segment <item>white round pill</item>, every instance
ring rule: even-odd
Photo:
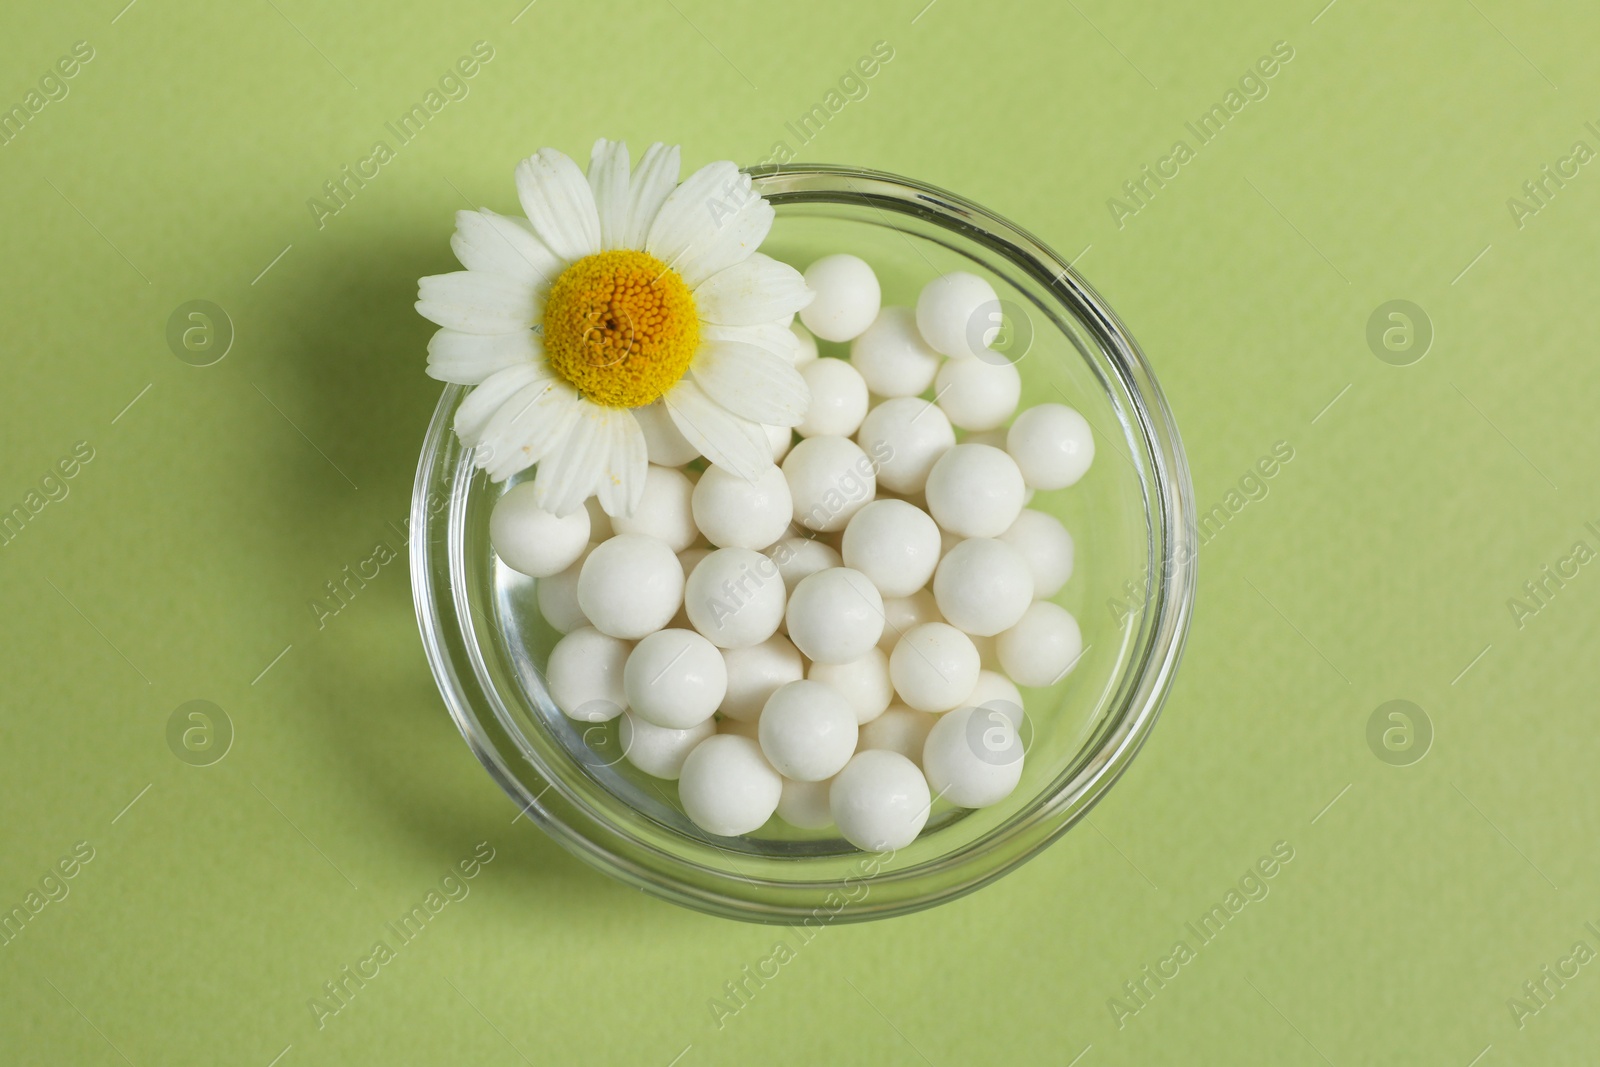
[[[1076,410],[1061,404],[1047,403],[1029,408],[1018,415],[1007,435],[1006,448],[1017,463],[1028,485],[1034,489],[1049,490],[1064,488],[1076,483],[1091,466],[1095,449],[1092,431],[1086,419]]]
[[[941,539],[938,526],[926,512],[905,501],[886,498],[870,502],[853,516],[844,531],[841,548],[844,565],[863,572],[885,597],[908,596],[927,585],[940,561]]]
[[[1015,625],[1033,601],[1033,578],[1027,562],[1019,551],[1003,541],[991,538],[969,538],[955,545],[939,563],[932,587],[940,613],[949,623],[970,634],[991,637]]]
[[[575,562],[558,574],[539,579],[535,585],[536,600],[541,617],[560,633],[568,633],[589,623],[577,600],[577,587],[583,561],[592,549],[591,544]]]
[[[741,648],[726,649],[723,653],[726,666],[727,686],[724,698],[719,710],[725,717],[748,722],[756,722],[766,702],[780,686],[804,678],[803,658],[787,638],[775,635],[761,643]]]
[[[890,677],[888,656],[875,646],[859,659],[840,664],[812,663],[807,672],[807,678],[829,685],[849,702],[853,709],[858,723],[868,723],[882,714],[892,702],[893,689]]]
[[[916,306],[916,321],[922,336],[935,351],[954,358],[973,357],[985,352],[1001,328],[1000,306],[996,292],[987,280],[971,273],[959,271],[947,274],[928,282],[921,291]]]
[[[727,686],[727,672],[722,653],[702,635],[686,629],[663,629],[644,637],[629,654],[624,673],[624,686],[629,708],[637,715],[656,726],[671,729],[688,729],[711,718],[723,700]]]
[[[1032,509],[1024,509],[1012,525],[999,539],[1015,548],[1024,558],[1033,576],[1033,596],[1039,599],[1047,599],[1054,596],[1072,575],[1074,566],[1075,548],[1071,535],[1055,516]]]
[[[580,608],[595,628],[615,638],[636,639],[667,626],[683,602],[684,576],[674,551],[660,539],[639,534],[620,534],[595,547],[585,558],[578,580],[577,595]]]
[[[763,753],[775,769],[785,777],[806,781],[818,781],[830,778],[845,766],[856,749],[858,726],[853,708],[845,698],[830,686],[818,681],[802,680],[783,685],[769,699],[759,718],[758,736]]]
[[[816,339],[802,323],[797,321],[791,323],[789,328],[799,342],[794,352],[792,362],[798,368],[819,357]]]
[[[789,600],[786,615],[790,639],[803,655],[817,662],[839,664],[859,659],[877,644],[883,628],[883,608],[881,595],[869,579],[859,571],[841,567],[821,571],[800,580]]]
[[[638,534],[650,536],[664,542],[676,553],[688,548],[698,536],[692,505],[692,496],[695,486],[682,471],[652,464],[647,469],[644,488],[639,505],[632,515],[614,518],[613,526],[617,534]]]
[[[523,574],[538,578],[552,576],[564,570],[578,560],[589,543],[590,519],[587,509],[579,509],[564,517],[558,517],[534,504],[534,484],[530,481],[521,483],[507,491],[495,503],[491,514],[490,538],[494,551],[507,566]]]
[[[630,711],[622,716],[619,725],[619,738],[625,758],[632,765],[652,776],[669,780],[678,778],[683,764],[690,752],[703,741],[716,733],[716,723],[709,718],[687,729],[662,728]]]
[[[994,709],[963,707],[945,714],[934,724],[925,743],[922,765],[930,787],[945,799],[961,807],[977,808],[995,804],[1009,796],[1020,780],[1024,761],[1023,746],[1016,727],[1006,715]]]
[[[713,545],[761,550],[775,543],[789,527],[793,516],[793,506],[787,481],[779,467],[770,467],[752,479],[713,465],[704,472],[692,492],[693,521]]]
[[[893,704],[877,718],[860,728],[859,750],[876,749],[898,752],[920,767],[926,737],[939,718],[936,714],[915,710],[903,704]]]
[[[687,815],[697,826],[711,834],[730,836],[745,834],[760,828],[774,813],[781,794],[782,778],[763,756],[759,744],[749,738],[732,734],[717,734],[703,741],[691,751],[682,766],[679,779],[679,796]]]
[[[932,590],[924,588],[909,596],[884,599],[885,623],[879,646],[885,653],[892,652],[894,646],[905,634],[918,625],[928,622],[944,621],[938,610]]]
[[[908,307],[883,307],[868,329],[852,341],[850,360],[873,394],[884,397],[913,397],[927,390],[933,382],[942,362],[940,355],[928,346],[917,329],[914,311]]]
[[[842,558],[839,552],[822,541],[803,537],[787,538],[768,549],[766,553],[776,564],[783,579],[787,594],[792,594],[795,585],[806,576],[828,568],[842,566]]]
[[[698,564],[686,583],[684,597],[686,613],[693,627],[717,646],[724,649],[747,647],[765,641],[775,633],[784,616],[785,590],[776,566],[768,557],[751,549],[723,548],[711,552]]]
[[[625,664],[631,649],[630,643],[607,635],[586,625],[566,635],[552,648],[545,674],[551,698],[561,712],[571,718],[588,722],[604,722],[616,717],[625,710],[627,699],[623,682]]]
[[[842,436],[808,437],[796,444],[782,463],[782,470],[790,488],[794,521],[808,529],[821,532],[841,531],[857,511],[876,496],[876,481],[873,463],[857,444]]]
[[[772,459],[775,464],[781,463],[794,443],[794,432],[792,427],[782,426],[764,425],[763,428],[768,438],[772,453]]]
[[[958,706],[975,685],[981,668],[979,655],[969,636],[947,623],[931,622],[914,627],[898,642],[890,656],[890,672],[895,691],[905,704],[918,710],[930,712],[944,712]]]
[[[965,537],[997,537],[1012,525],[1022,508],[1026,489],[1020,472],[1008,453],[991,446],[979,444],[960,444],[946,451],[933,466],[927,479],[926,494],[930,513],[942,528]]]
[[[645,438],[649,462],[664,467],[672,468],[681,466],[697,458],[700,454],[697,448],[687,440],[674,423],[663,402],[657,401],[651,404],[631,409],[631,413],[638,423]]]
[[[911,845],[926,823],[931,806],[928,783],[915,763],[896,752],[871,748],[856,754],[834,780],[830,789],[830,810],[842,836],[856,847],[872,851],[896,850]]]
[[[823,829],[834,825],[829,805],[829,794],[831,779],[813,782],[784,779],[777,809],[778,816],[792,826],[803,829]]]
[[[963,707],[980,707],[999,711],[1005,714],[1020,731],[1024,715],[1022,697],[1016,685],[1003,675],[995,671],[986,669],[979,672],[978,680],[973,689],[962,703]]]
[[[934,403],[915,397],[887,399],[868,412],[856,436],[861,447],[874,458],[877,468],[876,480],[883,487],[897,493],[913,494],[922,492],[934,463],[955,444],[955,436],[947,415]]]
[[[804,326],[819,339],[837,342],[849,341],[867,328],[878,314],[882,298],[879,283],[872,269],[864,260],[850,254],[836,254],[823,257],[810,265],[803,274],[806,285],[815,295],[811,303],[801,310],[799,317]]]
[[[996,640],[996,651],[1002,668],[1019,686],[1042,687],[1056,684],[1075,666],[1083,650],[1081,631],[1075,618],[1065,609],[1049,601],[1036,601],[1013,627],[1001,633]]]
[[[937,402],[954,426],[971,431],[987,431],[999,427],[1016,411],[1021,391],[1021,378],[1014,365],[1004,359],[994,362],[990,358],[948,360],[939,370],[935,386]]]
[[[810,391],[810,401],[805,416],[795,429],[804,438],[823,436],[849,436],[855,433],[866,415],[869,404],[868,388],[860,373],[847,360],[823,358],[809,363],[799,369]]]

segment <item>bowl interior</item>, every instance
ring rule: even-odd
[[[516,801],[557,837],[605,869],[679,901],[748,918],[789,918],[862,879],[853,917],[913,907],[981,883],[1019,861],[1083,813],[1130,757],[1152,720],[1187,617],[1188,571],[1173,565],[1184,525],[1176,519],[1188,487],[1179,449],[1150,431],[1166,414],[1121,347],[1120,329],[1060,260],[972,206],[935,198],[876,176],[823,171],[810,186],[792,168],[757,181],[777,209],[777,221],[762,251],[802,268],[822,255],[848,251],[868,261],[879,275],[885,304],[912,305],[927,280],[957,268],[983,274],[1001,297],[1003,329],[994,346],[1014,362],[1023,380],[1022,406],[1055,401],[1078,409],[1095,429],[1096,461],[1075,487],[1036,495],[1028,506],[1057,516],[1075,538],[1074,575],[1054,600],[1078,618],[1085,648],[1071,672],[1055,686],[1024,691],[1026,757],[1021,783],[1005,802],[972,812],[937,801],[921,838],[892,856],[866,856],[830,831],[800,831],[775,818],[753,835],[729,839],[705,834],[683,815],[673,783],[647,776],[623,759],[617,723],[588,724],[566,719],[549,698],[542,672],[559,634],[539,616],[535,581],[500,564],[489,547],[489,513],[507,486],[488,483],[444,427],[463,391],[446,392],[418,480],[419,521],[428,526],[428,599],[437,606],[435,643],[453,667],[440,680],[463,731]],[[823,356],[847,356],[849,345],[821,343]]]

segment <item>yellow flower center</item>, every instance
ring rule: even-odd
[[[612,250],[586,256],[563,271],[550,288],[543,321],[544,346],[550,366],[591,402],[613,408],[633,408],[654,402],[685,374],[699,344],[699,324],[693,297],[678,273],[651,255],[637,250]]]

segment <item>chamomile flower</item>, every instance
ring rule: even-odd
[[[459,211],[451,247],[466,270],[420,279],[417,311],[440,327],[428,346],[428,373],[436,379],[474,387],[458,408],[454,430],[495,482],[537,463],[533,492],[539,506],[560,516],[574,512],[592,494],[610,516],[632,514],[644,489],[649,452],[642,421],[660,434],[662,411],[692,447],[716,465],[753,480],[773,464],[766,426],[794,426],[803,419],[810,396],[793,363],[799,343],[787,324],[812,296],[798,270],[755,251],[770,229],[775,212],[731,161],[708,164],[678,184],[679,148],[652,144],[633,169],[625,143],[600,140],[594,145],[587,175],[565,154],[547,147],[518,165],[515,179],[525,219],[483,211]]]

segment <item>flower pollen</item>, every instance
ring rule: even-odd
[[[634,408],[655,402],[683,377],[699,345],[699,323],[693,296],[678,273],[646,252],[627,249],[601,252],[584,257],[564,270],[550,288],[543,320],[543,339],[549,365],[591,402],[613,408]]]

